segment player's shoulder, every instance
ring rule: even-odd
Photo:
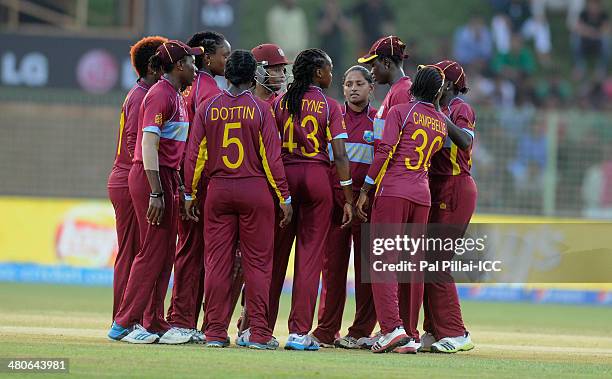
[[[460,114],[466,117],[475,118],[475,112],[472,106],[464,100],[456,96],[451,102],[449,106],[452,113],[455,114]]]
[[[205,114],[209,109],[212,106],[216,103],[220,102],[224,94],[224,92],[220,92],[216,94],[207,98],[197,107],[196,111],[196,115],[199,114]]]

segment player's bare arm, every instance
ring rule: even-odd
[[[445,116],[445,119],[447,126],[448,135],[451,140],[459,149],[464,150],[468,150],[472,143],[473,137],[462,129],[453,123],[449,118]]]
[[[148,223],[152,225],[160,225],[162,220],[165,206],[164,204],[163,193],[159,172],[159,160],[158,153],[159,137],[156,133],[145,132],[143,135],[142,145],[143,159],[143,163],[145,171],[151,190],[148,210],[146,214]]]
[[[353,218],[353,205],[354,203],[352,187],[352,182],[350,170],[350,165],[348,156],[346,152],[344,139],[333,139],[331,143],[334,157],[334,160],[343,190],[345,198],[345,203],[343,209],[342,229],[343,228],[350,226]]]

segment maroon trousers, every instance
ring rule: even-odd
[[[308,334],[312,327],[327,237],[330,228],[333,203],[332,189],[329,180],[329,165],[315,162],[312,163],[289,164],[285,166],[285,171],[292,197],[293,217],[291,224],[282,229],[277,228],[274,245],[273,275],[270,291],[270,308],[269,327],[273,330],[277,320],[279,302],[291,250],[294,240],[296,241],[294,265],[294,272],[291,307],[288,323],[289,333]]]
[[[251,332],[250,342],[267,343],[273,335],[268,325],[268,307],[270,282],[272,275],[273,239],[267,238],[274,229],[274,203],[265,178],[253,177],[232,179],[212,178],[209,185],[205,206],[205,237],[207,244],[205,258],[205,288],[206,298],[205,307],[206,323],[204,332],[208,340],[225,341],[228,335],[227,331],[230,321],[230,310],[234,305],[232,295],[234,261],[236,257],[236,249],[240,238],[241,259],[245,282],[246,300],[246,307],[250,322]]]
[[[196,327],[203,301],[204,293],[204,228],[203,221],[206,189],[205,185],[198,190],[200,215],[198,223],[191,220],[179,220],[178,229],[178,243],[176,251],[174,266],[174,279],[171,302],[167,316],[167,321],[172,325],[178,327],[192,329]]]
[[[418,278],[406,283],[398,284],[397,280],[388,280],[390,273],[385,273],[387,280],[381,281],[375,280],[376,275],[373,271],[372,293],[375,305],[376,314],[381,327],[382,333],[386,334],[398,327],[403,325],[408,336],[420,340],[418,329],[418,319],[423,299],[424,283]],[[401,224],[409,223],[418,225],[410,230],[409,234],[413,237],[419,237],[425,231],[430,207],[417,204],[402,198],[384,196],[375,198],[373,206],[371,223],[374,231],[377,224],[386,224],[390,228],[395,228],[392,234],[402,235],[406,233]],[[385,252],[388,261],[398,262],[398,252]]]
[[[140,233],[141,246],[138,253],[133,262],[123,300],[114,321],[123,327],[129,327],[143,319],[143,327],[152,332],[165,332],[171,327],[164,318],[164,301],[171,274],[176,243],[178,212],[178,183],[176,170],[164,167],[160,167],[159,173],[164,194],[165,208],[161,225],[155,226],[148,224],[146,218],[149,202],[150,187],[142,164],[134,163],[129,175],[129,188],[138,222]]]
[[[108,189],[109,197],[114,208],[116,219],[116,228],[118,243],[118,249],[114,264],[113,283],[113,308],[112,319],[114,320],[124,295],[133,261],[139,249],[139,232],[138,223],[129,190],[129,187],[113,187]]]
[[[430,176],[430,187],[432,198],[432,205],[429,218],[430,223],[447,224],[458,226],[463,225],[464,227],[460,233],[450,237],[455,238],[462,238],[476,208],[477,192],[476,184],[471,176]],[[452,277],[448,272],[437,273],[436,281],[429,281],[425,284],[424,293],[424,322],[423,327],[425,331],[433,334],[437,340],[447,337],[463,336],[466,330],[462,318],[461,309],[456,287]],[[449,253],[447,258],[451,260],[454,252]]]
[[[346,300],[346,289],[348,265],[350,257],[352,243],[354,254],[355,288],[356,309],[353,323],[348,330],[348,335],[358,339],[371,334],[376,323],[376,316],[370,283],[362,283],[361,274],[361,221],[356,218],[350,228],[341,229],[343,213],[344,197],[343,191],[339,189],[334,189],[334,206],[324,259],[322,275],[322,287],[319,301],[318,318],[318,327],[312,332],[321,342],[332,344],[339,335],[342,323],[342,318]],[[354,195],[356,199],[359,195],[358,190]]]

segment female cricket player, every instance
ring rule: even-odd
[[[140,230],[141,247],[133,263],[124,296],[108,336],[112,339],[134,343],[153,343],[159,339],[159,343],[170,344],[185,343],[191,339],[191,334],[184,333],[168,324],[164,318],[164,301],[171,273],[176,243],[179,197],[178,188],[180,179],[178,171],[184,151],[189,125],[188,113],[180,90],[192,83],[195,77],[194,55],[203,54],[203,48],[192,48],[179,41],[172,40],[162,44],[149,62],[153,70],[161,70],[165,73],[160,80],[152,86],[143,101],[140,111],[139,126],[133,164],[129,176],[129,187]],[[138,324],[142,319],[144,328]]]
[[[456,127],[449,127],[449,138],[443,148],[432,159],[429,176],[432,206],[430,210],[429,219],[430,224],[444,224],[452,226],[443,229],[444,238],[462,238],[465,232],[476,207],[477,187],[471,175],[471,153],[474,136],[476,115],[472,107],[458,96],[468,92],[466,75],[463,69],[457,62],[445,60],[433,65],[445,73],[445,81],[440,104],[441,109]],[[440,272],[425,282],[424,293],[424,319],[423,328],[425,332],[421,337],[422,346],[420,351],[430,351],[448,353],[471,350],[474,346],[469,333],[464,326],[457,290],[452,276],[447,272]],[[452,259],[454,252],[442,252],[448,260]]]
[[[330,164],[327,142],[331,142],[337,172],[344,192],[342,226],[347,228],[352,222],[353,194],[349,163],[343,140],[348,137],[339,104],[324,94],[322,88],[328,88],[332,80],[332,61],[326,53],[319,49],[306,49],[298,55],[292,69],[294,80],[289,86],[287,92],[276,101],[274,110],[277,124],[282,137],[282,156],[296,214],[292,223],[286,228],[278,231],[275,237],[275,250],[273,276],[270,293],[270,328],[273,329],[277,318],[279,300],[294,239],[296,240],[294,275],[291,312],[288,323],[290,335],[284,348],[298,350],[319,350],[319,344],[309,335],[312,325],[327,236],[330,227],[333,204],[332,188],[329,182]]]
[[[254,97],[249,90],[253,85],[256,66],[256,60],[250,52],[236,49],[230,56],[226,65],[226,77],[230,84],[229,89],[203,103],[197,111],[185,161],[186,193],[191,196],[197,196],[190,183],[196,183],[204,168],[210,180],[206,196],[204,218],[206,246],[205,311],[207,321],[204,331],[208,347],[226,347],[229,343],[227,330],[230,322],[229,308],[233,306],[231,277],[234,264],[236,247],[240,238],[246,295],[246,306],[250,322],[250,334],[244,346],[260,349],[275,349],[267,317],[268,313],[269,287],[272,275],[273,238],[265,238],[274,230],[275,218],[274,200],[268,185],[272,188],[283,214],[279,227],[284,227],[290,222],[292,213],[291,200],[280,155],[281,145],[270,105],[264,101]],[[187,215],[194,220],[198,219],[192,197],[186,203]]]
[[[113,287],[113,307],[112,316],[114,320],[124,294],[133,260],[137,253],[140,246],[138,225],[129,190],[128,177],[131,168],[138,131],[138,120],[140,107],[143,100],[150,87],[160,79],[162,72],[153,70],[149,63],[150,57],[154,55],[158,47],[168,39],[156,36],[142,38],[132,46],[130,52],[132,66],[138,75],[138,79],[136,83],[128,93],[122,105],[119,134],[115,161],[108,180],[108,190],[110,199],[115,211],[118,243],[118,249],[114,264]]]
[[[368,193],[376,185],[376,190],[371,219],[375,238],[378,224],[387,224],[392,236],[407,234],[414,238],[424,233],[431,203],[427,171],[433,154],[441,149],[447,136],[447,131],[444,117],[436,107],[443,88],[444,79],[442,71],[432,67],[424,67],[418,71],[411,89],[415,100],[408,103],[395,106],[389,112],[385,125],[383,137],[376,150],[374,160],[368,172],[357,203],[357,213],[363,219],[367,218]],[[400,353],[415,353],[420,346],[417,324],[423,297],[423,280],[420,275],[411,275],[398,299],[398,272],[379,272],[372,266],[372,289],[377,317],[383,334],[372,347],[373,353],[382,353],[392,351]],[[399,257],[398,250],[390,250],[382,256],[383,262],[397,263]],[[407,223],[413,224],[413,228],[405,233],[402,225]]]
[[[361,274],[361,221],[355,218],[350,228],[341,228],[343,209],[343,192],[334,166],[332,166],[331,184],[334,190],[334,209],[324,259],[321,294],[319,304],[318,325],[312,334],[319,342],[322,347],[331,346],[346,348],[359,348],[358,339],[370,336],[376,323],[376,316],[373,303],[371,288],[369,283],[362,283]],[[359,196],[359,190],[363,184],[374,155],[373,122],[377,110],[370,106],[370,97],[374,89],[372,75],[365,67],[356,65],[348,69],[343,76],[343,87],[345,102],[343,108],[343,117],[347,127],[348,137],[346,144],[347,153],[349,158],[355,197]],[[346,295],[347,270],[351,251],[351,242],[354,249],[356,311],[354,320],[345,337],[335,339],[341,327]]]
[[[374,43],[366,55],[358,59],[358,63],[365,63],[370,64],[373,78],[377,84],[388,84],[390,87],[374,119],[374,148],[382,138],[386,118],[389,111],[395,105],[407,103],[413,99],[410,90],[412,83],[412,79],[403,72],[403,62],[408,56],[405,52],[405,44],[396,36],[388,36],[381,38]],[[373,336],[369,338],[365,336],[359,339],[358,343],[360,347],[369,350],[372,346],[381,336],[380,330]],[[403,286],[400,286],[400,291],[404,291]]]
[[[202,305],[204,293],[204,241],[202,221],[180,220],[178,228],[179,241],[176,250],[174,269],[174,279],[171,302],[167,316],[167,321],[172,325],[179,328],[184,332],[192,334],[192,343],[205,343],[204,334],[196,327]],[[189,119],[193,120],[197,107],[207,99],[221,92],[214,77],[224,75],[225,63],[230,53],[231,46],[222,34],[212,31],[197,32],[190,38],[187,44],[193,48],[201,47],[205,50],[202,55],[196,56],[195,63],[198,70],[194,81],[186,97],[186,101]],[[198,184],[202,201],[199,205],[203,211],[203,202],[207,179],[203,178]]]
[[[256,46],[251,51],[257,62],[257,67],[255,75],[255,87],[252,92],[257,97],[267,102],[272,106],[279,92],[285,84],[286,76],[286,71],[285,67],[289,63],[282,49],[278,45],[269,43]],[[238,335],[236,341],[236,345],[243,345],[250,332],[249,327],[248,315],[244,307],[244,291],[242,288],[242,302],[243,308],[238,323]],[[235,280],[233,289],[234,303],[236,303],[243,283],[242,274],[238,273]],[[274,337],[273,338],[276,344],[279,344]],[[234,306],[229,314],[233,313]]]
[[[358,62],[362,64],[366,63],[371,65],[371,70],[374,80],[379,84],[389,84],[390,88],[378,111],[374,120],[374,138],[377,144],[382,138],[386,117],[392,106],[406,103],[412,100],[410,90],[412,83],[411,78],[404,73],[403,68],[403,60],[409,56],[404,53],[405,45],[397,36],[388,36],[381,38],[374,43],[366,55],[358,59]]]

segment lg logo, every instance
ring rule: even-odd
[[[45,86],[48,82],[49,70],[48,60],[46,56],[37,52],[32,52],[25,54],[19,61],[14,53],[7,52],[2,55],[1,62],[1,80],[3,85],[12,85],[16,86],[21,85],[33,87]]]

